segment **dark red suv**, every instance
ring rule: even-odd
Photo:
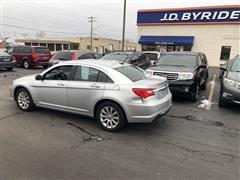
[[[18,65],[22,66],[27,69],[34,66],[42,66],[47,69],[51,55],[50,51],[47,47],[33,46],[15,46],[10,48],[6,51],[10,54],[16,59],[16,65]]]

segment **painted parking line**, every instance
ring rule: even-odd
[[[215,73],[213,76],[213,80],[211,84],[211,87],[208,99],[209,103],[207,107],[206,106],[206,110],[210,110],[211,108],[213,95],[214,93],[215,83],[216,77]]]

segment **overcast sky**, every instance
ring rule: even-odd
[[[22,35],[35,36],[38,31],[45,31],[45,36],[89,36],[90,29],[90,25],[88,22],[88,17],[91,16],[97,17],[94,24],[94,32],[95,36],[102,37],[121,39],[122,31],[122,22],[123,4],[124,0],[0,0],[1,8],[0,10],[1,14],[1,20],[0,24],[1,28],[1,34],[3,37],[10,36],[17,36]],[[229,5],[240,4],[240,0],[163,0],[127,0],[126,36],[127,39],[136,40],[137,26],[136,27],[137,9],[157,9],[164,8],[187,7],[221,5]]]

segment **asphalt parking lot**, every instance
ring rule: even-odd
[[[210,69],[209,83],[206,91],[201,91],[200,99],[196,104],[183,99],[175,99],[171,111],[152,124],[132,124],[125,127],[121,132],[115,133],[106,132],[99,128],[94,120],[87,117],[39,108],[32,112],[21,112],[15,103],[10,99],[9,90],[12,80],[25,75],[40,73],[43,69],[39,68],[27,70],[20,68],[15,68],[11,73],[0,69],[0,103],[1,107],[0,116],[1,156],[0,163],[0,179],[106,179],[209,179],[238,180],[240,176],[240,107],[235,105],[224,109],[218,107],[219,82],[217,69]],[[198,107],[201,99],[208,99],[211,87],[213,89],[212,104],[209,110]],[[214,74],[217,80],[213,84]]]

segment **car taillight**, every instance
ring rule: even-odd
[[[76,53],[74,51],[72,54],[72,60],[76,60]]]
[[[148,98],[148,97],[156,95],[154,93],[154,89],[148,88],[133,88],[132,91],[138,96],[144,99],[144,98]]]
[[[38,58],[37,54],[32,54],[32,59],[34,60]]]

